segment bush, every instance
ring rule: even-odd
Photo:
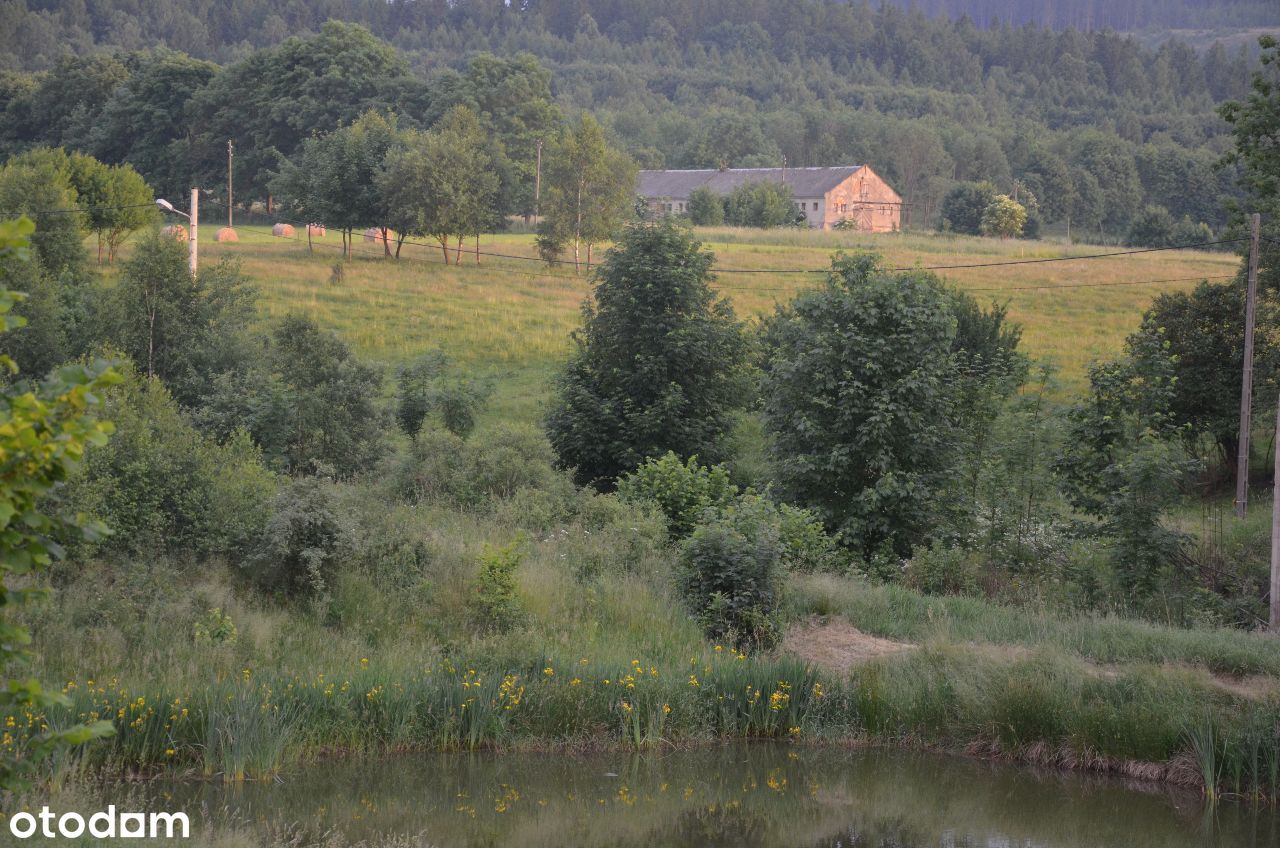
[[[221,446],[194,429],[181,414],[173,398],[159,380],[141,376],[127,362],[117,367],[125,379],[105,395],[104,416],[115,422],[116,435],[104,448],[89,454],[67,490],[73,510],[101,516],[115,533],[99,545],[102,551],[134,552],[166,550],[188,554],[228,553],[239,549],[261,529],[266,506],[276,490],[274,476],[264,467],[256,449],[241,432]],[[78,551],[87,556],[89,547]]]
[[[936,543],[928,547],[917,547],[906,565],[903,581],[910,587],[928,595],[944,595],[977,594],[979,590],[978,557],[972,552],[956,547],[950,547]]]
[[[412,438],[416,438],[428,416],[439,411],[444,427],[453,434],[466,438],[474,428],[476,411],[488,396],[489,389],[471,381],[447,377],[448,360],[441,351],[432,351],[420,357],[410,365],[403,368],[397,373],[396,416],[400,429]]]
[[[724,224],[725,214],[724,200],[710,188],[702,186],[692,190],[689,196],[687,209],[690,222],[696,226],[718,226]]]
[[[480,570],[472,585],[468,605],[476,621],[485,629],[498,632],[506,632],[518,625],[524,616],[516,592],[515,573],[522,561],[521,540],[516,541],[500,549],[487,546],[480,558]]]
[[[733,509],[713,516],[694,530],[681,547],[678,581],[681,594],[710,637],[726,639],[737,647],[769,647],[778,639],[779,629],[775,613],[780,599],[783,564],[782,544],[773,518],[763,500],[745,500]]]
[[[350,548],[350,533],[336,504],[331,483],[314,477],[297,479],[273,500],[270,516],[251,555],[244,564],[264,588],[290,596],[322,596],[330,589],[340,555]]]
[[[683,464],[673,452],[668,452],[660,458],[648,460],[633,472],[619,480],[617,492],[622,499],[635,502],[647,500],[656,504],[667,518],[669,532],[676,539],[686,538],[702,520],[708,509],[720,510],[728,506],[738,495],[738,489],[730,481],[728,472],[723,465],[700,466],[695,455]]]
[[[511,498],[520,490],[554,488],[561,475],[553,468],[554,454],[545,437],[533,427],[522,425],[501,426],[467,441],[447,431],[428,430],[421,432],[394,474],[398,493],[409,500],[449,502],[461,506],[479,506]]]
[[[799,216],[791,188],[781,183],[762,182],[742,184],[733,189],[727,198],[724,218],[725,222],[734,226],[768,228],[796,224]]]

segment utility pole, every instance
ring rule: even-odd
[[[189,268],[193,277],[197,276],[198,270],[198,207],[199,189],[194,187],[191,190],[189,213],[190,233],[188,242],[189,246]]]
[[[540,137],[536,142],[536,164],[535,187],[534,222],[535,227],[539,224],[540,205],[540,190],[542,163],[542,157],[543,141]]]
[[[233,228],[233,181],[232,177],[233,159],[233,141],[229,139],[227,143],[228,175],[228,180],[227,184],[228,192],[228,202],[227,206],[228,218],[227,228]]]
[[[1250,448],[1254,337],[1256,317],[1257,280],[1260,227],[1260,214],[1254,213],[1250,218],[1251,240],[1247,282],[1244,344],[1237,466],[1237,487],[1235,503],[1236,517],[1243,519],[1247,512]]]

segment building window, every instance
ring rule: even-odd
[[[817,211],[819,205],[817,201],[813,201],[812,207],[813,211]]]

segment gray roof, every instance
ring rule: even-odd
[[[726,195],[739,185],[762,182],[786,183],[796,197],[821,197],[860,170],[862,165],[832,167],[778,168],[671,170],[640,170],[638,179],[637,194],[645,198],[687,199],[693,189],[704,185],[719,194]]]

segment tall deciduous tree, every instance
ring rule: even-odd
[[[599,268],[593,303],[584,306],[584,327],[574,335],[576,351],[557,381],[556,397],[547,421],[548,435],[563,464],[574,469],[578,481],[608,488],[622,474],[636,468],[643,460],[672,451],[683,460],[695,455],[712,464],[725,456],[724,440],[731,426],[731,414],[744,400],[742,364],[746,349],[741,327],[727,301],[717,298],[708,285],[713,257],[687,230],[666,219],[656,224],[632,224]]]
[[[498,223],[500,179],[482,125],[473,111],[465,107],[455,107],[444,116],[437,128],[428,133],[410,132],[403,135],[400,144],[388,152],[377,176],[377,184],[389,224],[404,233],[435,238],[440,244],[445,263],[450,262],[450,237],[457,239],[453,262],[460,261],[462,242],[466,236],[475,236]]]
[[[581,268],[581,247],[585,244],[587,252],[586,261],[590,265],[592,245],[607,239],[622,222],[632,203],[637,168],[627,155],[610,147],[598,122],[589,115],[584,115],[573,125],[563,129],[560,136],[544,155],[544,196],[542,207],[545,220],[539,229],[539,249],[545,257],[555,257],[561,254],[570,240],[573,244],[575,271]]]
[[[927,533],[945,477],[951,445],[951,416],[954,403],[952,343],[957,327],[941,284],[926,272],[893,273],[882,268],[875,256],[836,258],[824,288],[801,294],[768,320],[764,390],[766,426],[772,437],[779,481],[793,501],[812,507],[846,544],[867,557],[887,550],[905,556]]]

